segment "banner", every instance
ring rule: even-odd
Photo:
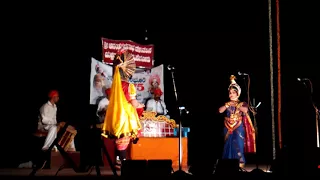
[[[160,99],[164,100],[164,92],[163,73],[164,69],[162,65],[150,69],[137,69],[136,72],[130,80],[131,83],[134,83],[137,91],[137,100],[141,103],[145,104],[148,99],[152,98],[152,89],[160,87],[163,93]],[[90,104],[98,104],[100,100],[105,97],[105,89],[110,88],[112,83],[112,66],[103,63],[93,58],[91,60],[91,65],[90,88]]]
[[[128,40],[114,40],[103,38],[102,39],[102,43],[103,51],[102,49],[103,57],[103,62],[107,64],[111,64],[113,63],[113,59],[117,51],[121,48],[123,48],[131,52],[136,62],[137,67],[146,68],[152,68],[153,65],[154,47],[153,45],[141,45],[132,41]]]

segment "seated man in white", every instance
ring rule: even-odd
[[[164,101],[160,99],[161,95],[163,94],[160,88],[158,88],[153,91],[153,99],[148,100],[146,106],[146,111],[152,111],[157,113],[157,115],[165,115],[169,120],[170,118],[170,116],[168,114],[168,110],[166,109],[166,105]]]
[[[49,101],[44,104],[43,105],[40,109],[40,114],[38,122],[38,131],[47,132],[48,132],[44,145],[43,144],[42,150],[44,151],[48,150],[50,146],[56,138],[57,136],[57,119],[56,121],[57,108],[56,103],[58,102],[59,98],[59,94],[57,91],[53,90],[49,93]],[[32,161],[27,161],[29,162],[22,163],[17,167],[21,168],[30,168],[34,165]],[[75,147],[74,142],[73,140],[70,145],[70,147],[68,151],[75,151]],[[53,150],[57,151],[57,147],[54,147]]]
[[[56,104],[59,100],[59,95],[57,91],[54,90],[49,93],[49,101],[44,104],[40,109],[40,116],[38,124],[38,130],[43,131],[47,131],[48,133],[47,138],[46,136],[45,142],[42,148],[44,151],[48,149],[56,138],[57,136],[57,119],[56,121],[57,108]],[[73,140],[70,145],[70,147],[68,151],[75,151],[75,147],[74,142]],[[53,150],[57,150],[55,146]]]

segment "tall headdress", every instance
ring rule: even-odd
[[[136,69],[136,64],[135,62],[132,54],[126,50],[122,49],[120,49],[115,56],[114,65],[115,66],[119,66],[120,70],[120,74],[122,79],[128,80],[134,73]]]
[[[231,83],[230,84],[228,90],[230,90],[232,88],[236,89],[238,93],[238,98],[240,96],[241,92],[241,87],[237,84],[235,80],[237,78],[233,75],[231,75],[230,78]]]

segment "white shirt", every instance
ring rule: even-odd
[[[161,100],[157,101],[153,100],[155,99],[152,99],[148,100],[146,107],[146,110],[149,111],[153,111],[158,113],[156,114],[160,114],[167,115],[167,111],[168,112],[166,108],[166,106],[164,102],[164,101]]]
[[[97,111],[97,115],[99,118],[101,123],[102,122],[103,122],[105,118],[105,114],[108,104],[109,106],[109,101],[106,97],[101,100],[100,101],[98,105]],[[101,112],[103,113],[100,113]]]
[[[56,116],[57,112],[57,108],[55,104],[53,104],[49,101],[43,105],[40,109],[40,114],[43,125],[44,124],[48,125],[53,124],[57,124]]]

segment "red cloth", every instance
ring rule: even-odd
[[[253,127],[251,122],[250,124],[251,119],[248,118],[249,115],[247,115],[243,117],[242,122],[244,123],[245,133],[246,131],[245,136],[245,152],[248,153],[252,153],[256,152],[255,137],[255,133]]]
[[[153,90],[154,95],[162,96],[161,95],[163,94],[160,88],[157,88]]]
[[[105,90],[106,95],[109,97],[110,97],[111,89],[112,88],[109,88]]]
[[[59,92],[55,90],[51,90],[48,95],[50,99],[51,98],[59,95],[58,93]]]
[[[122,88],[124,93],[127,100],[128,101],[130,102],[131,98],[130,100],[129,87],[130,83],[126,82],[127,81],[122,81]]]
[[[115,143],[116,141],[116,146],[117,150],[126,150],[131,140],[131,138],[127,136],[125,137],[124,137],[117,139],[116,139]]]
[[[139,117],[141,117],[143,112],[144,112],[144,108],[136,108],[137,112]]]

